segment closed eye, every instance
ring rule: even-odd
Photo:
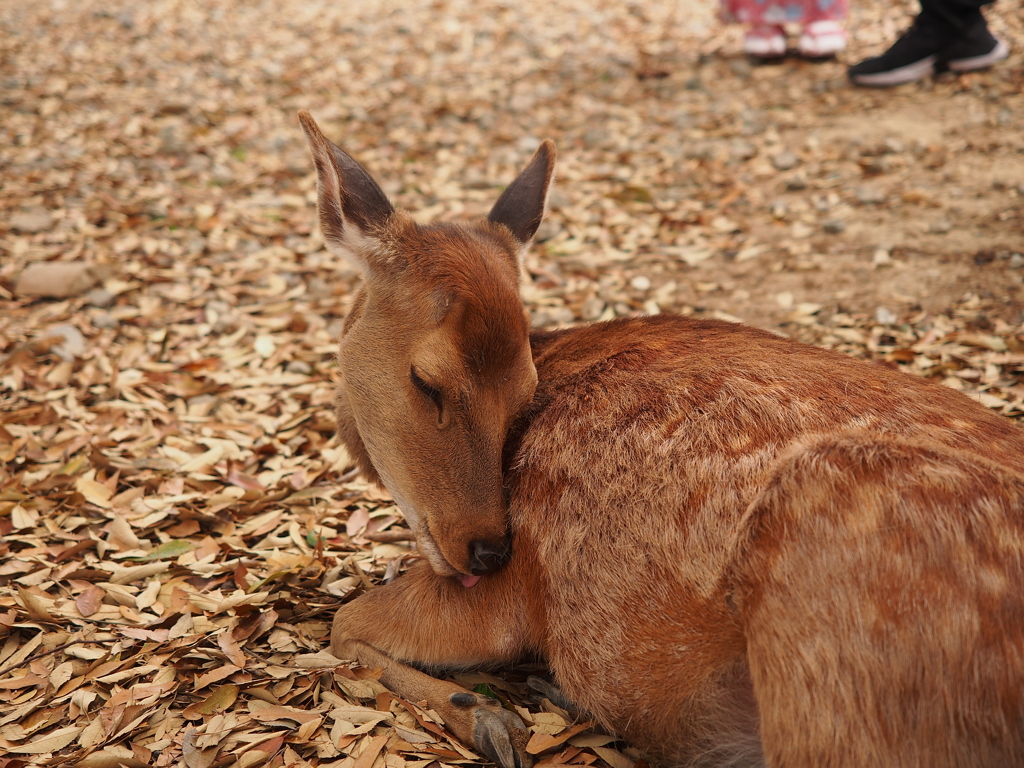
[[[417,373],[415,367],[410,367],[410,378],[415,387],[426,397],[431,400],[438,410],[439,415],[442,410],[443,402],[442,394],[440,390],[424,381]]]

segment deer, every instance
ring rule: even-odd
[[[661,313],[553,330],[531,330],[520,289],[522,259],[544,216],[556,160],[555,145],[547,139],[483,218],[420,224],[394,206],[366,169],[326,138],[308,111],[298,113],[316,167],[318,221],[326,248],[357,266],[362,277],[341,333],[336,408],[339,435],[364,475],[390,492],[407,520],[421,557],[400,576],[339,606],[331,630],[331,653],[380,672],[380,681],[399,696],[434,709],[454,736],[504,768],[529,768],[525,724],[513,711],[442,676],[541,658],[551,672],[553,695],[662,766],[752,766],[963,767],[1024,765],[1024,433],[1009,419],[942,384],[740,324]]]

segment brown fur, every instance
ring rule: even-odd
[[[540,221],[530,184],[521,184],[484,224],[423,228],[390,211],[373,247],[388,267],[367,266],[366,283],[342,339],[342,368],[369,369],[377,389],[355,391],[346,373],[339,399],[340,434],[372,478],[386,460],[399,497],[415,496],[427,545],[443,553],[339,609],[332,635],[333,652],[382,668],[384,681],[404,696],[426,699],[458,734],[509,768],[527,758],[501,738],[518,724],[480,699],[403,664],[434,670],[507,663],[531,654],[545,658],[564,693],[602,725],[630,740],[658,762],[674,765],[867,766],[1007,766],[1024,764],[1024,432],[961,394],[894,371],[735,324],[667,316],[618,321],[528,337],[515,287],[514,258]],[[505,567],[466,589],[452,574],[469,574],[459,547],[506,526],[513,533],[512,557]],[[450,425],[439,425],[432,404],[407,386],[409,360],[417,361],[451,394]],[[523,176],[549,183],[554,150],[543,148]],[[402,432],[380,410],[422,424]],[[439,433],[463,430],[446,448],[424,425]],[[521,220],[501,221],[522,207]]]

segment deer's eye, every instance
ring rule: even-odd
[[[428,383],[421,378],[416,371],[415,367],[410,367],[410,378],[413,384],[420,393],[431,401],[437,409],[440,415],[442,410],[443,400],[441,391]]]

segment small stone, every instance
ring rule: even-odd
[[[286,372],[304,375],[310,375],[312,372],[312,366],[308,363],[302,360],[291,360],[286,366]]]
[[[788,214],[788,207],[784,200],[776,200],[771,203],[770,209],[772,217],[778,220],[784,220]]]
[[[558,235],[562,230],[561,224],[551,219],[545,219],[539,226],[535,235],[535,242],[544,242],[552,239]]]
[[[905,151],[905,145],[902,140],[894,137],[889,137],[884,140],[882,147],[883,152],[887,154],[898,154]]]
[[[583,302],[581,307],[580,314],[583,320],[589,322],[597,321],[603,314],[606,306],[604,301],[597,297],[592,297]]]
[[[829,234],[839,234],[845,231],[846,225],[844,221],[837,219],[830,219],[823,222],[822,225],[824,231]]]
[[[631,307],[624,302],[617,302],[614,306],[614,311],[617,316],[626,316],[631,315],[633,311]]]
[[[892,169],[892,162],[887,156],[881,156],[867,159],[863,161],[862,166],[867,173],[878,175],[886,173]]]
[[[555,324],[562,325],[570,324],[576,321],[575,313],[568,307],[564,307],[553,308],[549,310],[553,321]]]
[[[948,221],[943,219],[931,223],[928,229],[929,233],[934,234],[947,234],[951,229],[951,223]]]
[[[891,325],[897,321],[897,316],[891,311],[885,307],[880,306],[876,309],[875,318],[878,323],[884,325]]]
[[[692,91],[698,91],[703,89],[703,85],[700,76],[691,76],[684,82],[684,89]]]
[[[72,324],[60,324],[49,329],[45,335],[50,338],[58,337],[64,340],[52,348],[52,352],[65,361],[71,361],[85,354],[85,336]]]
[[[805,177],[798,175],[787,180],[786,185],[787,191],[805,191],[808,187],[808,183]]]
[[[730,154],[733,159],[741,161],[748,160],[756,156],[758,151],[756,145],[750,142],[742,140],[733,140],[730,145]]]
[[[541,140],[533,136],[524,136],[517,141],[517,148],[521,153],[532,155],[541,144]]]
[[[82,294],[97,282],[97,277],[85,262],[34,262],[27,265],[19,277],[15,285],[15,293],[21,296],[33,297],[66,298]]]
[[[728,64],[730,70],[736,75],[743,78],[749,78],[752,72],[752,66],[748,60],[736,58],[730,60]]]
[[[1010,256],[1008,263],[1009,266],[1014,269],[1020,269],[1024,264],[1024,256],[1020,253],[1015,253]]]
[[[98,311],[91,316],[91,321],[93,326],[98,329],[107,330],[113,329],[117,327],[119,323],[111,314],[105,311]]]
[[[892,259],[889,251],[883,248],[879,248],[873,253],[872,263],[876,266],[887,266],[892,264]]]
[[[648,291],[651,287],[651,280],[642,274],[631,279],[630,284],[633,289],[639,291]]]
[[[85,298],[88,303],[93,306],[103,308],[110,307],[114,301],[115,295],[109,291],[103,288],[95,288],[87,293]]]
[[[886,198],[885,192],[879,188],[871,185],[862,185],[856,188],[855,194],[858,201],[863,204],[879,204],[884,202]]]
[[[800,159],[793,153],[788,151],[783,151],[776,155],[772,159],[772,163],[776,170],[783,171],[790,170],[795,167],[800,163]]]
[[[548,200],[548,205],[550,209],[562,209],[567,208],[572,205],[572,200],[568,194],[563,190],[557,187],[550,192]]]
[[[32,234],[42,232],[50,229],[53,223],[52,215],[45,209],[41,208],[31,208],[15,214],[11,217],[9,224],[10,228],[16,231],[27,234]]]

